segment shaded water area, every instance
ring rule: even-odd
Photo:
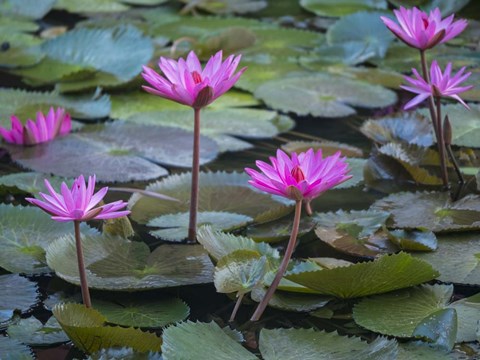
[[[24,120],[52,106],[62,106],[72,113],[74,132],[49,143],[27,148],[3,143],[0,153],[0,282],[6,291],[0,290],[0,359],[245,359],[304,359],[326,358],[391,359],[477,359],[478,355],[480,220],[480,201],[477,182],[479,167],[480,92],[476,89],[462,94],[471,112],[448,100],[442,103],[453,124],[452,144],[467,183],[459,188],[452,165],[448,167],[452,191],[442,190],[439,159],[425,104],[407,114],[402,108],[413,96],[398,87],[412,66],[419,68],[418,54],[393,37],[378,19],[382,15],[392,16],[392,9],[412,2],[396,0],[373,5],[366,1],[332,7],[325,1],[250,1],[244,14],[239,2],[219,1],[225,8],[198,1],[109,1],[102,6],[89,1],[81,6],[61,0],[43,15],[28,15],[10,24],[11,9],[1,7],[0,29],[12,29],[1,40],[0,126],[9,127],[9,116],[14,113]],[[249,67],[233,90],[202,111],[202,159],[200,185],[200,211],[205,216],[198,245],[187,244],[184,215],[188,209],[188,187],[193,111],[142,91],[141,64],[156,68],[159,56],[185,56],[192,49],[205,61],[221,48],[226,53],[243,54],[241,65]],[[312,201],[313,216],[302,216],[299,240],[283,283],[259,322],[248,321],[271,281],[288,241],[293,215],[293,204],[249,189],[244,167],[254,167],[257,160],[267,161],[280,148],[291,153],[321,148],[326,156],[342,150],[354,178]],[[57,304],[82,302],[72,244],[73,224],[58,225],[24,199],[45,190],[42,178],[47,175],[54,185],[79,175],[97,172],[101,185],[151,190],[181,199],[179,204],[111,190],[104,201],[128,200],[134,234],[127,239],[127,223],[91,221],[82,229],[94,307],[104,318]],[[465,65],[473,73],[467,83],[477,85],[480,73],[478,3],[473,1],[440,2],[443,13],[469,18],[469,28],[450,44],[430,50],[429,60],[438,59],[442,66],[451,61],[455,70]],[[163,338],[162,356],[157,345],[144,345],[138,328]],[[116,336],[131,337],[130,349],[109,349]],[[229,321],[238,293],[246,293],[234,322]],[[251,269],[265,257],[269,265],[260,276]],[[102,332],[117,326],[133,331],[127,335]],[[435,1],[422,1],[424,7],[436,5]]]

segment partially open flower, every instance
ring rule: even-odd
[[[164,76],[159,74],[149,67],[143,67],[143,71],[142,75],[146,81],[150,83],[153,87],[143,86],[144,90],[155,95],[157,95],[197,109],[205,107],[227,91],[234,85],[246,69],[244,68],[234,74],[235,71],[241,59],[241,55],[235,56],[231,55],[222,62],[222,51],[220,51],[210,58],[203,70],[198,58],[192,50],[184,61],[183,57],[177,61],[167,58],[161,57],[158,65],[162,71]]]
[[[271,165],[261,161],[256,162],[257,167],[262,171],[262,174],[251,168],[246,168],[245,170],[251,178],[249,183],[260,190],[292,199],[297,201],[304,200],[308,202],[317,197],[327,190],[351,178],[348,174],[349,170],[344,158],[340,158],[341,154],[340,152],[325,158],[322,157],[322,151],[319,150],[315,153],[313,149],[309,149],[308,151],[300,154],[292,153],[291,158],[281,150],[277,150],[277,157],[270,157]]]
[[[94,219],[110,219],[128,215],[131,211],[117,211],[128,205],[123,201],[118,201],[107,204],[101,206],[97,206],[106,194],[109,188],[105,187],[94,194],[95,186],[95,175],[89,177],[87,187],[83,174],[73,181],[73,184],[70,190],[65,183],[62,183],[60,194],[55,191],[49,182],[45,178],[45,185],[50,194],[38,193],[46,201],[42,201],[34,198],[27,198],[26,200],[42,209],[52,215],[52,219],[60,222],[73,221],[86,221]]]
[[[25,145],[32,145],[50,141],[59,135],[63,135],[69,133],[71,130],[71,119],[69,114],[62,108],[57,108],[56,110],[52,107],[46,116],[41,112],[38,111],[36,121],[29,119],[27,120],[24,126],[15,115],[11,115],[11,129],[7,130],[6,128],[0,127],[0,134],[6,142],[14,144]]]
[[[398,23],[386,17],[382,16],[381,18],[385,25],[401,40],[410,46],[422,50],[430,49],[438,44],[446,42],[456,36],[464,30],[467,25],[467,20],[461,19],[453,22],[454,14],[442,20],[440,9],[436,8],[428,14],[415,7],[409,10],[401,6],[399,10],[394,10]]]
[[[412,69],[415,78],[404,76],[405,80],[409,82],[412,86],[402,86],[400,87],[406,90],[418,94],[410,101],[405,105],[404,109],[408,109],[420,103],[431,96],[440,97],[450,97],[458,101],[468,109],[468,105],[457,95],[473,88],[473,85],[465,86],[460,86],[460,84],[468,78],[472,73],[464,73],[466,68],[464,67],[459,70],[455,75],[451,76],[452,67],[452,63],[448,63],[443,73],[436,60],[433,60],[430,69],[430,84],[420,75],[416,69]]]

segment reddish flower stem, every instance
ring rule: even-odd
[[[229,320],[231,322],[233,322],[235,318],[239,308],[240,308],[241,303],[245,294],[246,293],[242,293],[238,295],[236,303]]]
[[[81,242],[80,225],[80,221],[74,221],[75,235],[76,246],[77,256],[77,260],[80,278],[81,289],[82,297],[84,305],[88,308],[92,308],[90,295],[88,287],[87,278],[85,269],[83,251]]]
[[[444,187],[448,189],[449,185],[445,151],[446,146],[443,131],[441,117],[440,118],[441,113],[435,111],[435,106],[434,97],[431,95],[428,99],[429,110],[434,131],[436,137],[438,150],[440,158],[441,176]],[[427,63],[424,50],[420,50],[421,64],[422,68],[423,76],[426,82],[431,85],[428,70]],[[440,105],[440,99],[438,99],[437,106],[437,111],[439,111]]]
[[[250,320],[251,321],[258,321],[262,315],[279,284],[288,266],[289,262],[291,258],[296,245],[297,238],[299,230],[302,206],[302,200],[296,202],[294,219],[293,224],[291,235],[282,261],[274,279],[267,292],[261,301],[258,305],[255,311]]]
[[[196,228],[198,205],[199,181],[199,163],[200,141],[200,108],[194,108],[194,128],[193,151],[192,168],[191,189],[190,208],[189,217],[188,240],[190,242],[196,242]]]

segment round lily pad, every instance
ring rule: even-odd
[[[21,172],[19,173],[14,173],[6,175],[0,176],[0,186],[6,187],[10,193],[15,192],[34,194],[36,194],[41,191],[45,191],[45,187],[44,182],[45,179],[49,181],[53,188],[60,188],[62,182],[67,180],[66,179],[53,176],[46,174],[41,174],[33,172]]]
[[[22,319],[17,323],[9,326],[7,332],[9,337],[20,341],[26,344],[36,346],[42,346],[61,343],[70,341],[68,337],[64,332],[55,318],[52,317],[44,324],[34,317],[31,317],[26,319]]]
[[[99,289],[125,291],[142,290],[206,283],[213,281],[213,265],[200,245],[160,245],[152,253],[144,242],[135,242],[117,237],[99,236],[83,236],[82,243],[89,286],[94,289]],[[76,256],[75,240],[73,236],[65,236],[55,241],[48,247],[46,257],[48,265],[63,279],[74,284],[80,284],[77,262],[65,261]]]
[[[289,77],[267,82],[260,86],[255,92],[255,96],[263,100],[268,106],[282,111],[291,112],[301,115],[310,115],[329,118],[349,116],[356,113],[352,106],[371,108],[390,106],[395,103],[397,99],[395,93],[380,86],[369,84],[365,82],[327,74],[317,73],[316,75],[306,74],[302,76]]]
[[[244,173],[227,173],[223,172],[207,173],[201,172],[199,180],[200,185],[199,196],[199,212],[220,211],[234,213],[248,216],[254,219],[275,208],[282,208],[285,214],[291,210],[285,199],[268,195],[255,190],[248,184],[248,175]],[[146,223],[152,219],[162,215],[189,211],[191,176],[189,172],[177,175],[173,175],[147,186],[146,190],[156,192],[176,198],[180,202],[166,202],[137,194],[133,195],[129,201],[129,207],[132,212],[131,218],[140,223]],[[278,217],[282,215],[282,212],[274,214]]]
[[[305,152],[311,148],[315,150],[321,149],[323,156],[330,156],[334,154],[339,151],[343,154],[341,155],[349,157],[359,158],[363,156],[363,152],[360,148],[346,144],[332,141],[291,141],[282,145],[281,148],[285,151],[289,153],[296,152],[296,153]]]

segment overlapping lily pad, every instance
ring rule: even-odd
[[[235,13],[240,14],[259,11],[267,6],[267,1],[263,0],[217,0],[213,1],[209,0],[180,0],[184,3],[186,3],[186,9],[182,10],[185,12],[187,10],[189,11],[197,8],[216,14],[231,14]]]
[[[2,336],[0,338],[0,356],[7,360],[30,360],[34,359],[32,351],[29,347],[17,340]]]
[[[258,358],[254,355],[240,345],[238,340],[243,338],[239,332],[232,330],[225,331],[213,322],[208,323],[192,322],[188,321],[174,326],[169,327],[164,331],[163,336],[162,353],[165,360],[183,359],[184,360],[206,359],[217,360],[227,359],[236,360],[253,360]]]
[[[295,293],[277,290],[269,302],[268,306],[286,311],[307,312],[321,308],[327,304],[331,299],[330,297],[312,294]],[[262,300],[268,289],[261,287],[257,287],[252,290],[251,297],[254,301],[259,302]]]
[[[189,307],[181,300],[177,298],[133,299],[130,300],[121,298],[114,301],[94,301],[93,307],[100,312],[106,318],[109,323],[117,324],[123,326],[129,326],[145,328],[158,328],[163,327],[169,324],[185,320],[189,313]]]
[[[68,222],[62,223],[51,220],[49,215],[37,207],[27,207],[0,204],[0,267],[14,273],[36,274],[47,273],[53,271],[46,265],[45,252],[48,245],[62,235],[74,233],[73,224]],[[89,227],[85,224],[82,224],[81,231],[85,234],[96,234],[98,231]]]
[[[377,201],[372,205],[371,209],[390,212],[392,216],[392,220],[391,225],[400,228],[421,228],[428,229],[434,232],[443,232],[461,230],[474,230],[480,227],[479,217],[480,211],[480,203],[477,195],[469,195],[455,202],[451,202],[450,195],[446,192],[418,192],[414,193],[404,192],[391,195]]]
[[[248,175],[244,173],[227,173],[223,172],[207,173],[200,173],[199,211],[222,211],[245,215],[254,219],[270,211],[275,207],[285,211],[279,211],[273,215],[280,217],[290,211],[290,201],[286,203],[284,199],[276,198],[257,191],[248,185]],[[188,211],[189,207],[191,179],[189,172],[178,175],[174,175],[147,186],[146,190],[161,193],[176,198],[180,202],[166,202],[137,194],[133,195],[129,202],[129,207],[132,212],[131,216],[136,222],[145,223],[154,218],[162,215]]]
[[[93,289],[115,290],[124,291],[143,290],[195,284],[208,283],[213,280],[213,267],[207,255],[200,245],[164,245],[157,247],[152,253],[145,243],[132,241],[116,237],[99,236],[84,236],[82,241],[89,285]],[[65,236],[55,241],[48,247],[46,256],[48,265],[53,269],[60,278],[75,284],[80,284],[77,262],[68,262],[64,259],[75,258],[76,254],[74,236]]]
[[[386,1],[382,0],[342,0],[338,1],[334,0],[301,0],[300,4],[306,9],[313,12],[317,15],[322,16],[328,16],[335,17],[342,16],[354,13],[358,11],[364,10],[387,9],[388,5]]]
[[[63,181],[65,181],[65,179],[59,177],[55,177],[47,174],[41,174],[33,172],[21,172],[19,173],[14,173],[6,175],[0,176],[0,186],[5,187],[8,192],[13,193],[19,192],[22,193],[36,194],[41,191],[45,191],[44,179],[48,180],[53,187],[58,189]]]
[[[108,116],[110,112],[110,100],[108,95],[101,95],[98,91],[92,96],[85,95],[72,97],[61,95],[56,92],[31,92],[23,90],[0,88],[0,126],[10,127],[9,116],[13,114],[18,115],[22,120],[33,116],[38,110],[47,111],[51,106],[64,107],[73,117],[85,119],[89,119],[100,118]]]
[[[349,157],[360,158],[363,156],[363,152],[360,148],[346,144],[332,141],[291,141],[280,146],[283,150],[289,153],[294,152],[298,153],[307,151],[311,148],[315,150],[322,149],[322,156],[330,156],[334,154],[339,151],[341,151],[342,155]]]
[[[440,274],[430,265],[424,261],[419,261],[408,254],[403,253],[392,255],[384,255],[371,262],[366,262],[320,270],[306,271],[299,270],[288,273],[285,277],[290,280],[317,291],[322,294],[331,295],[342,298],[352,298],[382,293],[411,286],[425,282],[435,278]]]
[[[316,331],[312,329],[262,329],[260,333],[259,345],[261,354],[265,360],[294,360],[298,359],[307,360],[338,360],[350,358],[354,358],[359,360],[384,359],[394,359],[397,353],[397,342],[383,337],[378,338],[369,344],[359,339],[361,338],[341,336],[334,332],[329,333]]]
[[[0,3],[0,13],[4,16],[16,16],[29,18],[34,19],[40,19],[49,12],[55,3],[55,0],[5,0]]]
[[[118,346],[125,346],[130,347],[141,352],[155,351],[159,351],[162,342],[160,338],[153,334],[132,328],[124,328],[116,326],[106,325],[107,319],[97,311],[79,304],[58,304],[52,310],[54,315],[67,335],[77,347],[87,353],[96,352],[103,348],[108,348]]]
[[[22,319],[17,323],[9,326],[7,331],[10,338],[15,339],[29,345],[38,346],[42,346],[61,343],[69,341],[69,339],[60,326],[56,319],[52,317],[44,324],[33,316],[26,319]]]
[[[377,85],[372,85],[365,82],[319,73],[313,76],[311,75],[290,77],[266,82],[255,91],[255,96],[261,99],[270,107],[283,111],[291,112],[301,115],[311,115],[321,117],[342,117],[352,115],[356,113],[354,106],[369,108],[383,107],[394,104],[397,98],[394,92]]]

